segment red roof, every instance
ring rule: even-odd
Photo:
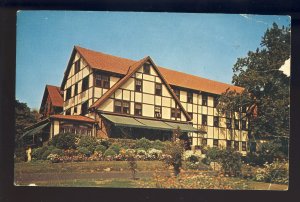
[[[216,81],[211,80],[197,76],[192,75],[161,67],[158,67],[159,70],[168,83],[171,85],[197,90],[204,91],[210,93],[216,94],[220,94],[224,92],[229,88],[232,90],[236,90],[237,92],[241,92],[244,88],[236,86]],[[130,66],[131,66],[138,61],[132,60],[114,56],[91,50],[77,46],[75,48],[80,54],[84,58],[91,68],[99,69],[102,70],[121,74],[126,75]]]
[[[70,120],[77,121],[86,122],[95,123],[97,122],[93,119],[85,116],[77,115],[67,115],[57,114],[55,115],[51,115],[50,118],[57,119],[61,119]]]
[[[61,92],[59,87],[50,85],[46,85],[47,90],[48,92],[53,106],[62,107],[63,107],[63,93]]]

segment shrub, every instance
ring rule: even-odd
[[[218,161],[220,153],[220,149],[217,147],[213,147],[211,148],[209,147],[206,152],[206,157],[201,161],[204,163],[208,165],[212,162],[217,161]]]
[[[236,176],[236,175],[241,173],[242,162],[241,159],[241,155],[240,153],[235,151],[232,149],[223,149],[225,150],[220,150],[220,152],[218,156],[218,162],[220,163],[225,174],[233,175]]]
[[[102,139],[100,143],[102,145],[106,147],[107,148],[108,148],[113,144],[108,141],[109,140]]]
[[[94,151],[99,153],[104,154],[107,148],[105,146],[101,145],[97,145]]]
[[[146,156],[147,154],[147,152],[146,151],[142,149],[138,149],[136,152],[138,156],[139,155]]]
[[[255,180],[269,183],[288,184],[289,178],[288,171],[289,169],[288,162],[285,161],[281,162],[277,160],[270,164],[266,163],[264,164],[264,168],[260,168],[256,171]]]
[[[75,149],[76,147],[76,139],[77,135],[70,133],[67,133],[63,134],[59,134],[53,137],[50,144],[60,149]]]
[[[152,144],[152,146],[151,147],[158,150],[163,150],[165,146],[164,143],[159,140],[155,140]]]
[[[47,157],[51,154],[51,150],[47,150],[42,154],[41,159],[43,160],[47,160]]]
[[[216,147],[212,147],[214,148],[208,148],[206,155],[206,158],[205,158],[201,161],[209,166],[211,162],[216,162],[220,164],[225,174],[234,175],[234,176],[240,173],[241,173],[242,162],[241,159],[241,154],[232,149],[224,149],[222,150]]]
[[[64,151],[63,153],[63,150],[56,148],[55,148],[51,150],[51,154],[57,154],[59,156],[63,155]]]
[[[148,158],[149,156],[150,160],[155,160],[159,158],[162,154],[162,151],[160,150],[155,149],[151,148],[152,149],[149,149],[147,153],[148,153]]]
[[[112,157],[118,154],[113,150],[109,148],[109,149],[106,150],[104,154],[105,157],[110,156]]]
[[[89,156],[93,153],[86,147],[78,147],[78,151],[81,155],[82,154],[86,156]]]
[[[84,147],[89,148],[87,149],[93,153],[97,145],[97,142],[95,138],[88,136],[80,136],[80,141],[79,139],[78,147]]]
[[[112,150],[117,154],[119,154],[120,150],[120,146],[117,144],[113,144],[108,148],[111,150]]]
[[[42,160],[43,159],[42,156],[44,152],[48,150],[48,147],[47,146],[43,146],[43,147],[36,148],[32,150],[32,158],[39,160]]]
[[[282,144],[279,142],[274,140],[272,141],[268,141],[264,143],[261,144],[259,149],[258,150],[257,155],[258,153],[259,158],[261,158],[261,161],[271,163],[276,159],[281,159],[281,160],[286,158],[283,152],[282,151]]]
[[[201,157],[201,151],[196,151],[188,150],[184,152],[183,156],[183,160],[185,160],[195,162],[199,161],[199,160]]]
[[[49,156],[48,154],[47,160],[49,160],[53,163],[57,163],[60,162],[60,159],[58,154],[50,154]]]
[[[138,148],[142,149],[147,150],[150,148],[151,148],[152,144],[151,146],[151,141],[145,138],[142,138],[138,140],[137,139],[135,147]]]

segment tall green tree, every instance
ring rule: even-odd
[[[289,131],[290,89],[290,77],[279,70],[286,60],[290,58],[290,27],[279,27],[275,22],[270,29],[267,29],[261,41],[261,47],[256,49],[256,51],[249,51],[246,57],[242,58],[238,58],[236,63],[233,68],[233,74],[232,84],[246,88],[242,93],[228,90],[222,94],[219,100],[220,104],[218,108],[221,113],[236,111],[241,111],[241,106],[247,106],[247,113],[239,113],[240,117],[238,118],[246,119],[248,122],[249,139],[260,137],[289,137]]]
[[[28,107],[26,103],[19,102],[18,100],[15,100],[15,142],[16,146],[22,146],[22,142],[20,139],[21,135],[23,134],[25,130],[23,129],[37,122],[38,120],[38,118],[36,110],[31,111],[29,107]]]

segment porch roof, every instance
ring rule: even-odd
[[[101,114],[101,116],[113,123],[116,126],[123,127],[142,128],[156,130],[164,130],[171,131],[175,129],[179,126],[182,131],[185,132],[196,132],[200,131],[198,130],[191,125],[187,123],[175,123],[166,121],[145,119],[133,117],[128,117],[116,115],[105,114]]]
[[[21,139],[25,137],[26,136],[32,136],[36,134],[42,130],[50,124],[49,122],[46,123],[41,125],[25,132],[20,138]]]

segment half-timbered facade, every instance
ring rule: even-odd
[[[247,149],[247,121],[242,119],[243,109],[234,117],[224,114],[219,114],[216,108],[220,94],[229,89],[241,92],[243,88],[218,82],[157,66],[149,56],[137,61],[118,57],[75,46],[73,50],[60,88],[63,93],[63,115],[49,117],[52,124],[50,137],[62,132],[70,132],[81,133],[80,125],[89,125],[86,134],[103,138],[112,137],[137,138],[144,137],[165,140],[170,138],[173,130],[179,127],[190,139],[192,145],[196,147],[202,145],[224,147],[233,147],[244,154]]]

